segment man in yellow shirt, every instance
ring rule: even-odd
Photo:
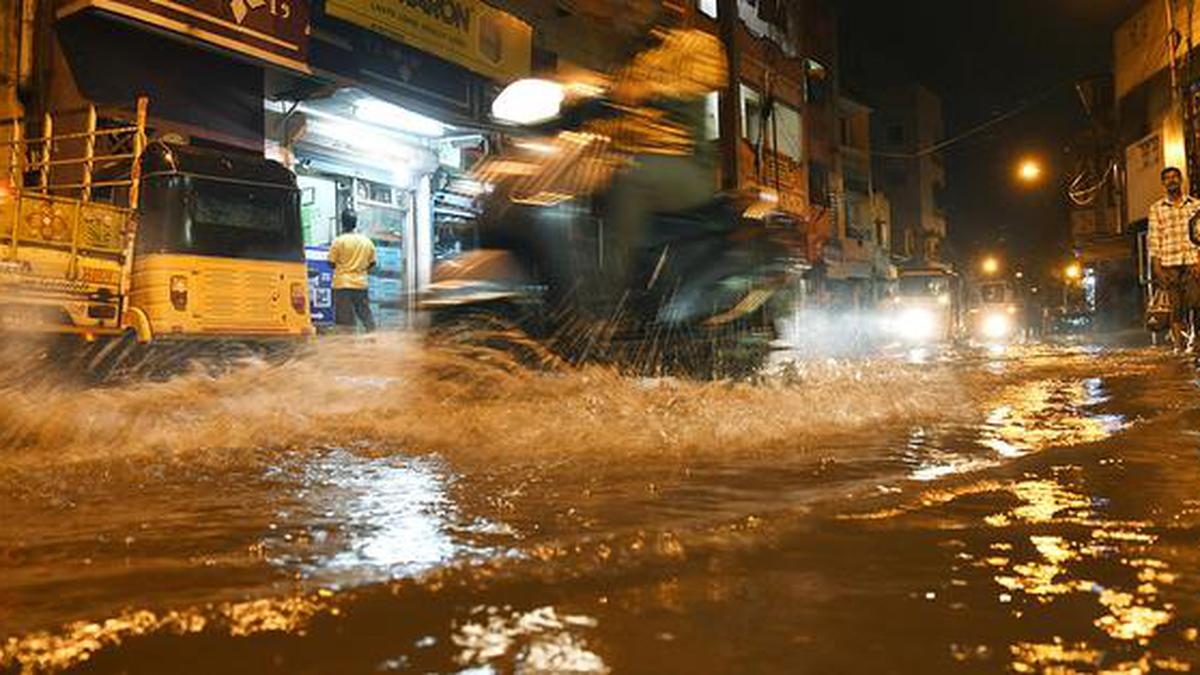
[[[374,331],[376,326],[370,307],[368,293],[369,281],[368,272],[376,265],[376,253],[374,244],[369,238],[356,232],[357,214],[348,209],[341,214],[342,234],[336,238],[329,250],[328,261],[334,267],[333,287],[335,322],[338,326],[354,328],[357,318],[367,332]]]

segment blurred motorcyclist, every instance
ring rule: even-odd
[[[647,0],[586,0],[575,3],[580,12],[608,23],[622,37],[634,44],[636,54],[612,76],[611,96],[620,111],[615,117],[592,122],[587,129],[611,137],[614,149],[630,156],[629,166],[615,176],[611,191],[608,252],[614,268],[609,276],[617,288],[628,286],[653,213],[679,212],[697,208],[711,201],[716,194],[718,158],[714,146],[705,140],[705,95],[726,88],[728,72],[725,50],[716,35],[683,26],[687,10],[673,1]]]

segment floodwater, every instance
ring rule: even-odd
[[[0,391],[0,671],[369,673],[956,672],[1189,671],[1200,666],[1200,400],[1194,366],[1154,350],[1032,345],[998,352],[792,363],[752,383],[709,383],[625,378],[597,370],[531,374],[424,349],[408,337],[322,341],[308,357],[280,366],[249,363],[229,373],[85,390],[47,382]]]

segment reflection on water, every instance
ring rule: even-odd
[[[1035,380],[1006,386],[984,401],[985,417],[974,438],[964,439],[956,427],[912,427],[903,454],[904,459],[910,466],[909,479],[928,482],[954,475],[985,469],[1036,451],[1054,447],[1065,447],[1100,441],[1126,429],[1128,425],[1123,415],[1100,412],[1099,408],[1110,399],[1102,378],[1095,377],[1076,380]],[[972,444],[991,451],[994,455],[982,455],[972,452]]]
[[[990,408],[980,432],[979,444],[994,450],[1000,457],[1012,458],[1050,447],[1063,447],[1099,441],[1124,429],[1128,425],[1122,415],[1101,413],[1095,409],[1108,400],[1103,382],[1099,377],[1074,381],[1036,380],[1007,387],[997,395],[997,401]]]
[[[339,610],[330,603],[331,592],[321,591],[311,594],[222,604],[218,607],[180,610],[157,613],[146,610],[132,611],[96,622],[84,621],[73,622],[59,631],[44,631],[7,639],[0,649],[0,668],[37,672],[60,670],[85,663],[101,650],[115,647],[134,638],[158,633],[185,635],[216,629],[235,637],[244,637],[265,632],[297,633],[319,613],[336,614]]]
[[[337,550],[303,563],[311,577],[319,581],[352,580],[358,582],[416,574],[443,564],[470,551],[467,545],[451,536],[458,517],[446,492],[444,470],[431,459],[396,457],[370,458],[360,457],[344,450],[337,450],[309,463],[305,470],[301,490],[303,498],[322,518],[347,533]],[[310,528],[310,537],[320,538],[325,531],[319,524]],[[284,557],[278,563],[288,565],[295,562]]]
[[[1006,491],[1019,502],[1016,506],[984,517],[985,523],[1000,530],[1004,539],[998,542],[1009,554],[1004,557],[991,556],[981,563],[994,568],[993,581],[1013,597],[1024,612],[1033,612],[1037,606],[1048,606],[1065,599],[1091,600],[1101,612],[1092,624],[1111,639],[1145,646],[1173,617],[1173,607],[1159,598],[1159,585],[1173,584],[1177,577],[1164,561],[1152,557],[1151,552],[1157,536],[1147,531],[1152,524],[1108,519],[1096,507],[1097,501],[1066,485],[1074,472],[1060,469],[1053,479],[1021,480],[1006,486]],[[1059,637],[1051,644],[1021,642],[1012,646],[1013,668],[1019,672],[1034,672],[1037,668],[1098,666],[1105,651],[1081,640],[1067,645]],[[1008,538],[1032,529],[1032,533],[1014,541]],[[1038,534],[1049,527],[1062,534]],[[1092,574],[1104,569],[1103,582]]]
[[[580,615],[559,615],[554,607],[546,606],[526,612],[514,611],[510,608],[479,607],[467,621],[458,626],[451,639],[460,650],[456,657],[457,664],[469,669],[460,672],[483,673],[512,672],[537,673],[609,673],[610,669],[599,655],[589,649],[587,639],[580,634],[596,627],[599,623],[591,617]]]

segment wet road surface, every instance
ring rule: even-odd
[[[80,669],[96,672],[995,672],[1188,671],[1200,667],[1200,415],[1195,368],[1154,350],[1034,346],[910,359],[894,357],[792,364],[752,384],[626,379],[602,372],[532,374],[472,363],[419,348],[404,338],[381,336],[371,341],[327,341],[309,358],[276,368],[252,364],[216,379],[198,374],[169,381],[83,391],[48,384],[5,390],[0,422],[0,670]]]

